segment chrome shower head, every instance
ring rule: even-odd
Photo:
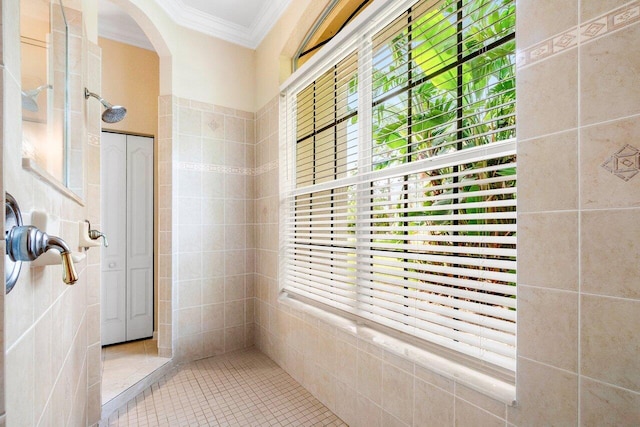
[[[89,91],[86,87],[85,90],[85,99],[87,99],[91,96],[99,100],[105,108],[105,110],[102,115],[102,120],[107,123],[115,123],[121,121],[126,115],[127,111],[125,107],[118,105],[113,105],[108,102],[98,95]]]
[[[46,85],[42,85],[34,89],[26,91],[21,91],[22,103],[22,108],[28,111],[35,112],[39,112],[39,107],[36,99],[41,92],[45,89],[53,89],[52,85],[48,84]]]

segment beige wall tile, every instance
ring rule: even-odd
[[[308,358],[305,361],[305,372],[304,377],[305,381],[303,384],[307,389],[323,403],[330,408],[335,407],[335,377],[315,363],[310,362]]]
[[[221,202],[220,199],[224,197],[226,183],[228,176],[218,172],[214,172],[206,171],[206,178],[203,183],[202,196],[208,198],[216,199]]]
[[[382,405],[383,409],[403,422],[409,425],[413,423],[414,381],[413,375],[394,366],[388,363],[384,363],[383,369],[382,392]]]
[[[431,371],[431,370],[415,365],[415,374],[417,378],[423,380],[429,384],[441,389],[449,393],[453,393],[455,384],[453,380],[444,377]]]
[[[640,290],[637,279],[640,275],[640,264],[637,257],[640,252],[640,226],[638,222],[640,215],[640,209],[626,209],[624,210],[609,210],[587,211],[582,213],[581,239],[582,243],[581,247],[582,291],[596,294],[636,299],[640,298]]]
[[[202,304],[207,304],[220,303],[224,302],[224,277],[219,276],[217,277],[208,277],[203,279],[202,298]]]
[[[225,328],[225,352],[234,351],[243,348],[245,343],[244,336],[244,326],[238,326],[234,327]]]
[[[196,334],[199,334],[202,330],[201,318],[202,314],[201,313],[202,309],[200,305],[196,307],[188,308],[178,310],[178,335],[180,338]]]
[[[415,381],[414,408],[414,425],[427,427],[436,425],[441,426],[451,426],[454,422],[454,395],[417,378]]]
[[[224,309],[225,327],[227,328],[236,326],[240,326],[244,324],[244,301],[242,300],[227,302],[224,305]]]
[[[526,0],[517,2],[517,27],[516,31],[518,38],[518,48],[523,49],[549,38],[578,25],[578,0],[565,0],[561,2],[550,0]]]
[[[399,419],[395,417],[387,411],[383,410],[382,417],[382,422],[383,426],[388,427],[406,427],[410,425],[403,422]]]
[[[508,407],[508,421],[516,425],[577,425],[578,394],[578,382],[577,375],[537,363],[520,357],[518,361],[517,384],[517,407]]]
[[[221,303],[217,304],[202,305],[202,328],[203,332],[223,329],[225,326],[225,304]]]
[[[614,160],[620,156],[620,161],[624,161],[625,154],[632,151],[626,150],[618,154],[627,145],[639,149],[638,135],[640,134],[640,117],[633,117],[603,124],[586,127],[581,130],[580,158],[581,181],[581,207],[586,209],[607,208],[638,207],[640,199],[640,186],[636,184],[640,177],[636,176],[627,181],[606,168],[615,170],[614,162],[608,163],[610,159]],[[628,178],[632,175],[622,173],[621,176]],[[623,164],[619,164],[620,169],[627,169]],[[626,160],[633,160],[633,156],[629,156]]]
[[[518,281],[522,284],[568,290],[578,290],[578,212],[555,212],[544,214],[518,214]]]
[[[491,398],[485,394],[479,392],[460,384],[456,384],[455,393],[456,399],[461,399],[494,415],[502,419],[506,418],[506,405],[503,403]]]
[[[204,344],[202,334],[196,332],[196,334],[187,336],[181,335],[178,339],[176,357],[177,361],[187,361],[196,360],[202,358],[204,353]]]
[[[291,347],[286,347],[285,353],[287,372],[297,381],[302,384],[304,381],[304,361],[305,357],[303,353]]]
[[[580,74],[581,94],[580,107],[582,123],[586,125],[640,113],[640,87],[633,77],[640,67],[640,58],[636,55],[629,55],[629,47],[640,38],[640,25],[630,25],[621,31],[613,32],[583,45],[580,54]]]
[[[638,392],[640,388],[640,360],[637,351],[640,346],[640,301],[618,299],[598,296],[583,295],[581,306],[581,373],[586,376]]]
[[[518,355],[560,368],[577,372],[578,342],[578,303],[579,297],[577,293],[538,288],[532,288],[521,284],[518,288]]]
[[[7,418],[7,425],[26,426],[34,425],[34,416],[39,418],[40,414],[34,414],[34,392],[35,388],[34,355],[36,350],[33,332],[29,332],[23,336],[21,340],[9,351],[7,352],[5,361],[8,368],[5,371],[6,398]]]
[[[362,350],[359,350],[357,362],[358,364],[358,371],[357,390],[366,398],[379,405],[382,403],[382,385],[383,363],[381,359],[374,357]]]
[[[224,139],[225,135],[225,116],[219,113],[203,112],[201,119],[201,133],[203,137],[217,139]]]
[[[183,170],[178,170],[178,190],[181,198],[184,197],[201,197],[203,193],[202,192],[202,183],[203,181],[202,177],[203,173],[199,171]]]
[[[194,253],[187,253],[178,255],[178,274],[180,280],[193,280],[202,278],[203,276],[202,260],[200,254]]]
[[[382,409],[377,405],[362,394],[358,393],[357,402],[357,410],[358,418],[355,427],[383,427],[382,416]]]
[[[336,368],[336,361],[337,357],[336,352],[336,340],[335,335],[328,334],[324,331],[320,331],[318,334],[317,347],[317,357],[316,359],[319,366],[329,372],[335,372]]]
[[[499,418],[494,415],[479,408],[463,400],[456,398],[455,401],[455,420],[454,422],[456,426],[462,426],[503,427],[505,424],[505,420]]]
[[[358,352],[357,347],[341,340],[336,340],[336,371],[341,382],[351,389],[356,389],[357,385],[357,376],[358,378],[357,360]]]
[[[203,147],[202,138],[199,136],[191,136],[183,135],[178,142],[178,160],[182,162],[189,162],[202,163],[203,159]]]
[[[358,420],[357,407],[357,393],[355,389],[344,383],[339,378],[336,382],[336,403],[334,412],[346,423],[351,426],[355,426]]]
[[[203,223],[203,218],[209,213],[203,210],[203,206],[204,204],[202,199],[198,197],[179,197],[178,215],[177,216],[179,225],[199,225]],[[188,242],[186,242],[187,246],[185,247],[183,243],[184,239],[180,239],[182,233],[179,233],[179,245],[178,250],[182,252],[185,251],[189,251],[190,247],[188,246]],[[202,245],[202,237],[198,238],[198,244],[201,251]]]
[[[238,276],[229,276],[225,277],[225,301],[232,301],[246,298],[245,297],[245,275],[240,275]]]
[[[516,77],[518,100],[527,100],[518,103],[518,116],[517,131],[519,140],[524,140],[575,128],[578,122],[578,61],[577,50],[573,49],[562,53],[528,67],[518,70]]]
[[[587,378],[583,378],[581,382],[581,388],[580,392],[581,400],[581,424],[587,426],[635,426],[640,425],[640,394],[614,387],[591,380]]]
[[[202,131],[201,126],[202,112],[188,107],[180,107],[178,114],[178,131],[180,134],[189,135],[202,136]]]
[[[580,0],[581,23],[604,14],[617,8],[629,2],[625,0]]]
[[[178,309],[187,308],[201,305],[202,297],[202,282],[199,278],[198,280],[194,280],[184,281],[178,282]]]
[[[219,329],[217,330],[210,331],[202,333],[203,349],[203,356],[206,357],[222,354],[224,353],[224,329]]]
[[[578,134],[576,130],[521,142],[518,146],[518,212],[522,213],[533,212],[578,209]]]

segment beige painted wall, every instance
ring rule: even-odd
[[[255,88],[254,77],[254,51],[183,27],[175,23],[156,2],[150,2],[146,0],[115,0],[114,2],[133,17],[149,38],[160,58],[161,77],[160,95],[173,95],[201,102],[224,106],[245,111],[252,111]]]
[[[329,2],[329,0],[312,1],[308,0],[297,0],[291,2],[288,8],[257,48],[255,52],[255,94],[253,110],[257,111],[276,96],[279,92],[279,86],[292,73],[291,60],[308,31]]]
[[[159,58],[155,52],[103,38],[99,38],[98,43],[102,50],[102,97],[112,104],[126,106],[128,115],[119,123],[103,123],[103,129],[156,136],[158,127],[159,66]]]

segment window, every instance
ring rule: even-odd
[[[335,36],[350,22],[362,12],[374,0],[331,0],[326,7],[324,11],[318,18],[305,37],[294,56],[292,63],[294,72],[307,61]]]
[[[336,40],[285,83],[283,110],[284,137],[287,145],[282,158],[282,285],[285,292],[345,311],[417,338],[510,371],[515,371],[516,271],[515,42],[515,0],[423,0],[371,6],[355,22],[349,33]]]

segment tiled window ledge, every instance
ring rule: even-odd
[[[435,373],[470,388],[491,398],[510,406],[516,406],[516,390],[514,381],[507,375],[502,375],[496,371],[495,375],[482,367],[480,363],[473,361],[464,364],[461,356],[451,354],[451,358],[445,354],[446,350],[428,349],[428,342],[424,345],[412,342],[400,333],[383,327],[361,318],[345,313],[332,311],[330,307],[321,307],[315,303],[287,293],[282,291],[278,299],[279,303],[317,319],[335,327],[339,330],[382,350],[387,351]]]

